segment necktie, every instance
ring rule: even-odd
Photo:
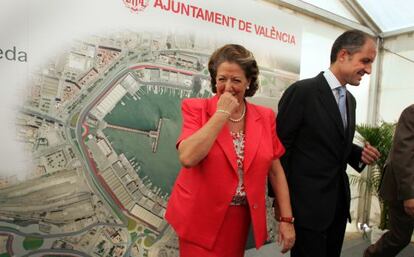
[[[338,105],[343,123],[345,129],[347,126],[347,118],[346,101],[346,88],[343,86],[341,86],[337,88],[337,90],[339,97],[338,101]]]

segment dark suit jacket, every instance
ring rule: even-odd
[[[414,198],[414,105],[411,105],[403,111],[398,122],[395,133],[391,150],[386,163],[384,176],[380,188],[380,195],[384,200],[393,201],[400,201]]]
[[[277,117],[277,133],[286,149],[286,153],[281,159],[288,181],[291,197],[293,212],[297,226],[314,230],[325,230],[332,222],[337,204],[341,204],[349,218],[350,194],[349,183],[346,171],[347,163],[360,172],[365,166],[359,167],[361,156],[362,148],[352,143],[355,130],[355,117],[356,101],[351,93],[347,92],[348,127],[344,129],[338,106],[332,91],[322,73],[314,78],[299,81],[290,86],[283,95],[279,103],[279,109]]]

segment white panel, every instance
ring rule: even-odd
[[[385,41],[384,48],[387,49],[384,56],[384,63],[382,69],[382,75],[380,84],[381,88],[380,103],[380,119],[387,121],[396,121],[403,109],[409,105],[414,103],[414,78],[413,74],[414,66],[414,40],[412,35],[403,35]]]
[[[349,12],[347,8],[342,4],[340,0],[303,0],[303,1],[318,7],[326,10],[335,14],[343,17],[353,21],[358,22],[358,20],[353,16],[351,12]]]

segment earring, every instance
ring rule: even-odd
[[[248,85],[246,89],[248,90],[250,87]]]

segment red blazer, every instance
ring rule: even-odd
[[[225,216],[226,212],[235,193],[238,183],[236,155],[229,129],[225,124],[207,156],[196,166],[188,169],[182,168],[177,178],[168,203],[165,217],[176,231],[179,237],[209,249],[213,247],[216,238]],[[258,249],[267,239],[265,193],[268,173],[272,160],[280,157],[284,152],[284,148],[277,137],[274,111],[270,109],[247,103],[245,132],[244,184],[251,216],[256,245]],[[177,142],[177,146],[183,140],[201,128],[215,112],[218,99],[217,96],[209,99],[185,99],[182,103],[183,125],[181,134]]]

